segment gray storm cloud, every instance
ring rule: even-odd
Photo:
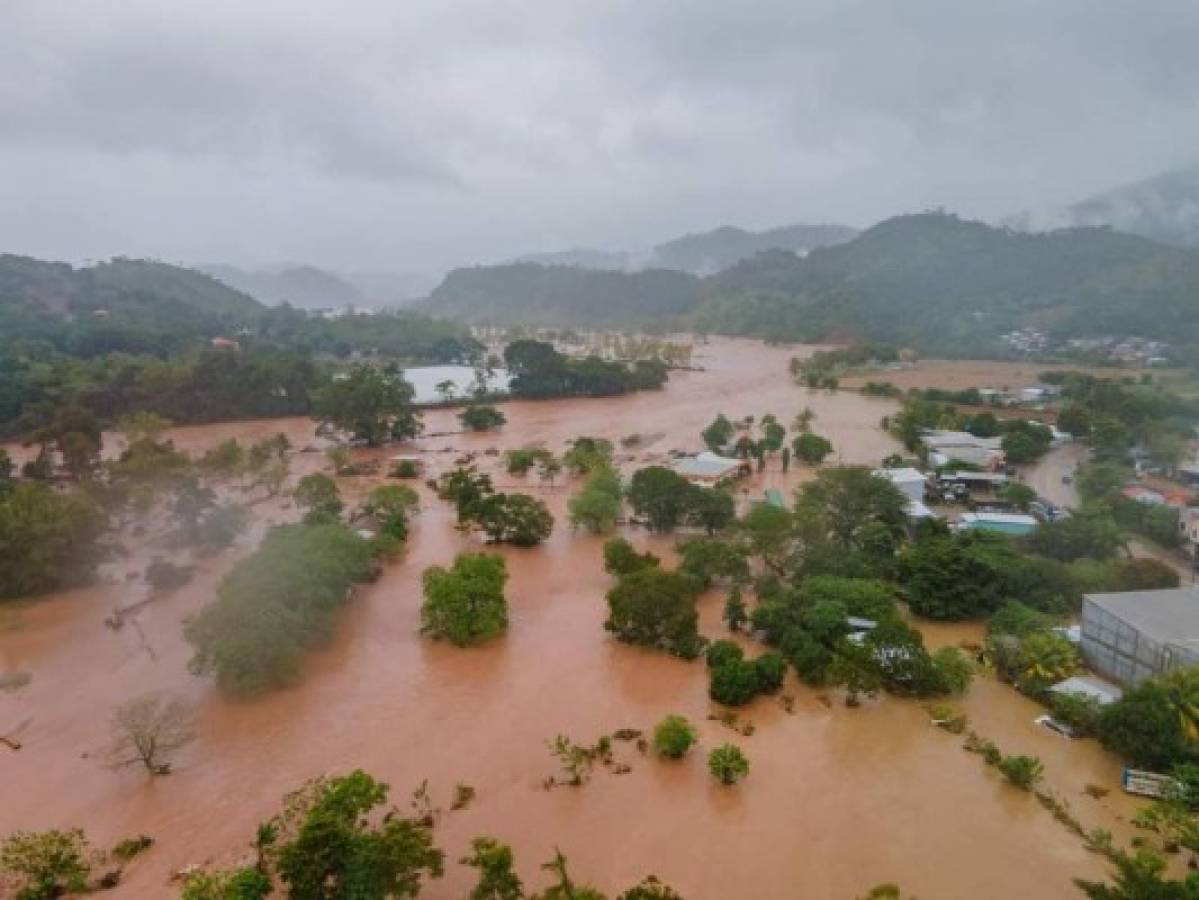
[[[575,245],[633,247],[723,223],[762,227],[801,219],[864,224],[895,213],[938,206],[985,218],[1052,206],[1192,160],[1199,142],[1199,5],[1191,2],[873,0],[783,0],[753,3],[535,0],[524,2],[230,2],[115,0],[12,0],[0,15],[0,250],[71,259],[124,254],[253,264],[287,259],[348,268],[423,270]]]

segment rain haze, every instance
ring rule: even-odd
[[[865,226],[888,215],[938,206],[987,220],[1053,206],[1192,161],[1199,138],[1199,5],[1185,2],[927,2],[525,2],[174,2],[9,2],[0,18],[0,249],[73,261],[121,255],[254,266],[288,260],[346,269],[435,272],[448,267],[576,246],[631,248],[723,224],[762,228],[802,220]]]

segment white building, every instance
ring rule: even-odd
[[[684,457],[675,463],[675,471],[692,483],[711,484],[727,478],[734,478],[750,474],[753,470],[748,460],[725,457],[708,451],[704,451],[694,456]]]
[[[921,472],[913,468],[894,468],[892,469],[880,469],[874,470],[873,475],[888,480],[894,485],[911,501],[919,502],[923,500],[926,483],[926,476]]]

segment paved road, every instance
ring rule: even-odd
[[[1078,497],[1072,479],[1073,474],[1078,465],[1086,458],[1086,447],[1077,443],[1070,443],[1061,447],[1051,450],[1034,465],[1024,468],[1021,473],[1026,484],[1035,489],[1040,496],[1061,507],[1072,508],[1078,504]],[[1071,476],[1071,484],[1065,484],[1062,479],[1067,476]]]
[[[1086,447],[1077,443],[1071,443],[1052,450],[1034,465],[1026,468],[1022,472],[1024,482],[1035,489],[1039,495],[1064,508],[1073,508],[1079,501],[1072,479],[1070,485],[1062,482],[1064,476],[1072,476],[1075,469],[1086,458]],[[1180,555],[1134,537],[1127,545],[1133,556],[1154,558],[1176,569],[1184,583],[1195,583],[1196,572]]]

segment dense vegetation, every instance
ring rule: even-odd
[[[220,582],[215,600],[186,622],[184,634],[195,651],[188,667],[197,675],[213,673],[221,687],[237,693],[249,693],[288,684],[297,677],[304,651],[332,637],[340,610],[350,597],[353,584],[369,579],[375,571],[373,546],[341,523],[281,526],[269,532],[256,553],[238,563]]]
[[[108,423],[130,412],[150,411],[180,423],[307,413],[326,374],[323,359],[334,360],[358,352],[414,362],[452,362],[480,360],[482,350],[463,327],[410,312],[323,319],[288,307],[268,308],[198,272],[159,263],[119,259],[84,270],[20,257],[0,256],[0,434],[26,433],[46,424],[65,405],[83,406]],[[211,347],[212,338],[236,339],[236,346]]]
[[[1039,234],[1016,233],[940,213],[926,213],[885,220],[847,243],[816,249],[803,258],[785,250],[767,250],[702,280],[668,272],[619,273],[526,264],[455,271],[434,293],[430,308],[442,313],[505,324],[690,327],[703,331],[810,340],[852,336],[887,340],[953,355],[997,351],[996,337],[1017,326],[1040,325],[1068,334],[1135,334],[1180,343],[1199,342],[1199,257],[1187,251],[1102,229],[1075,229]]]
[[[39,482],[13,482],[0,471],[0,599],[37,594],[85,583],[92,575],[102,556],[98,541],[106,526],[106,517],[98,503],[85,491],[60,493]]]
[[[657,360],[639,360],[631,364],[607,361],[594,356],[578,359],[559,354],[551,344],[533,340],[516,340],[505,348],[504,359],[511,377],[509,388],[513,396],[533,398],[573,396],[607,396],[623,394],[631,391],[662,388],[667,378],[667,367]]]

